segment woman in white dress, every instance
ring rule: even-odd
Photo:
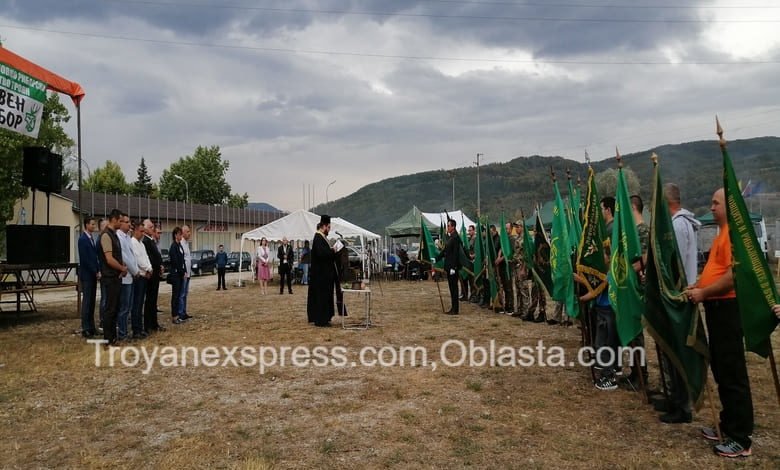
[[[267,284],[270,279],[270,252],[266,238],[262,238],[256,252],[256,256],[257,278],[260,282],[262,295],[266,295]]]

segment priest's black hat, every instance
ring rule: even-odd
[[[321,215],[320,224],[322,225],[326,225],[331,223],[331,217],[328,215],[323,215],[325,214]]]

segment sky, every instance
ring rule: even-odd
[[[728,140],[780,134],[780,5],[774,0],[712,0],[706,1],[606,0],[258,0],[4,0],[0,15],[0,36],[3,46],[79,84],[87,93],[82,105],[82,157],[93,170],[111,159],[121,165],[129,182],[134,181],[140,158],[144,157],[154,181],[177,159],[192,154],[196,147],[218,145],[230,166],[227,179],[234,191],[290,212],[347,196],[366,185],[393,176],[474,165],[479,152],[481,165],[532,155],[559,156],[584,161],[586,151],[594,161],[612,157],[616,147],[625,154],[667,144],[714,138],[714,116],[719,116]],[[66,129],[76,139],[75,117]],[[73,116],[75,108],[67,97],[62,98]]]

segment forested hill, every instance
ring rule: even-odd
[[[368,185],[350,195],[314,208],[314,212],[343,217],[378,234],[384,235],[386,226],[410,209],[414,205],[424,212],[446,211],[452,209],[452,174],[455,178],[455,209],[462,209],[473,218],[476,214],[477,196],[477,168],[472,167],[430,171],[385,179]],[[492,163],[480,167],[480,203],[482,213],[496,219],[504,212],[508,219],[518,218],[522,208],[527,216],[536,202],[543,203],[553,198],[549,167],[554,167],[563,195],[567,195],[565,169],[570,169],[574,179],[579,174],[584,191],[588,168],[585,164],[558,157],[522,156],[503,163]],[[649,205],[651,195],[652,167],[650,156],[653,152],[658,154],[664,182],[677,182],[682,188],[683,206],[692,210],[698,215],[708,210],[712,192],[722,184],[722,159],[717,140],[709,140],[662,146],[623,156],[624,166],[633,170],[639,178],[642,196]],[[780,190],[780,137],[762,137],[729,142],[728,148],[739,179],[746,183],[750,180],[765,192]],[[617,166],[614,158],[591,163],[596,173]]]

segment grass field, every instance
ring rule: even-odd
[[[435,283],[396,281],[373,285],[373,309],[376,326],[363,332],[308,326],[305,318],[306,288],[298,285],[294,295],[260,294],[256,286],[219,292],[200,284],[190,294],[189,307],[194,319],[180,326],[161,321],[169,330],[127,345],[135,347],[204,347],[317,346],[344,348],[347,366],[304,367],[271,366],[261,375],[257,367],[163,367],[158,363],[145,375],[143,363],[136,367],[109,367],[105,355],[100,368],[95,365],[95,348],[73,333],[80,325],[72,302],[48,303],[36,314],[0,315],[0,467],[7,468],[316,468],[690,468],[780,468],[780,412],[768,364],[753,354],[747,356],[755,409],[754,456],[735,463],[714,456],[708,443],[698,436],[698,427],[713,423],[708,404],[694,416],[693,424],[663,425],[639,394],[622,388],[611,392],[596,391],[584,367],[450,367],[443,364],[438,352],[446,340],[474,341],[477,346],[536,346],[539,340],[565,348],[567,360],[575,358],[580,338],[579,329],[527,323],[463,303],[460,317],[442,315]],[[351,367],[362,347],[424,346],[438,367]],[[658,383],[655,353],[650,353],[652,383]],[[347,297],[352,319],[360,307],[356,297]],[[168,296],[163,294],[159,302],[167,319]],[[454,361],[457,350],[449,349],[448,358]]]

